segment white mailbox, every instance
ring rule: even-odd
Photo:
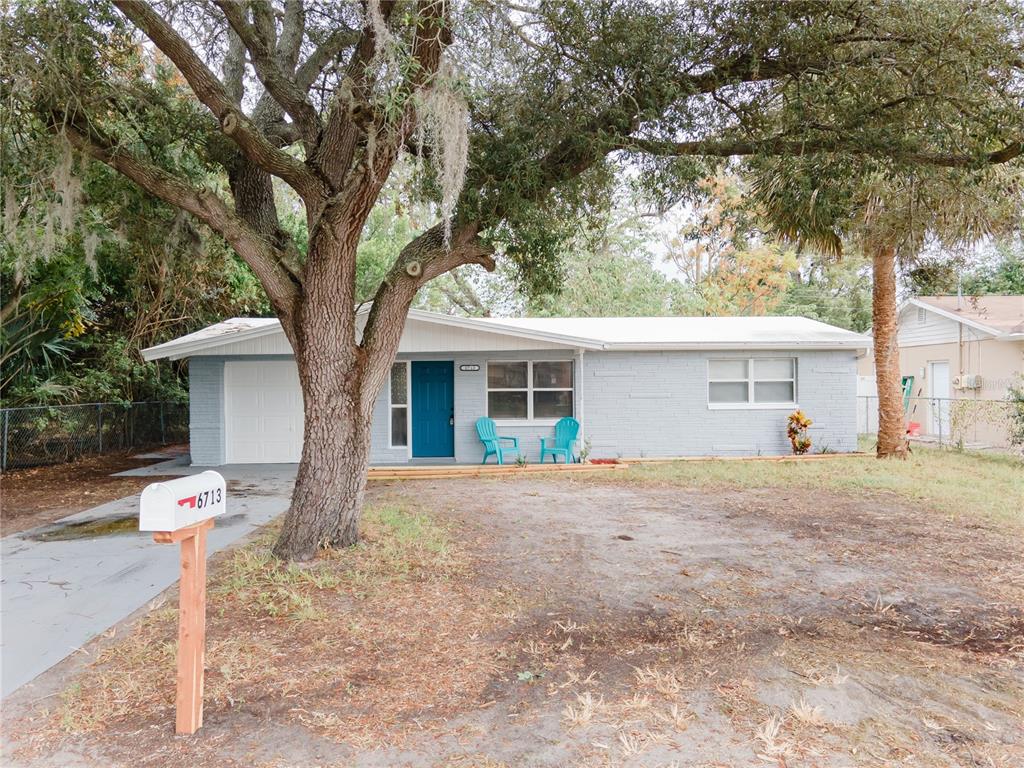
[[[223,514],[226,509],[226,486],[224,478],[216,471],[205,471],[199,474],[152,484],[141,493],[139,531],[175,531]]]

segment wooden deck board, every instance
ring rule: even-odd
[[[631,465],[650,463],[691,462],[796,462],[829,460],[849,458],[873,458],[874,454],[861,452],[828,454],[761,456],[720,456],[660,457],[625,458],[614,464],[530,464],[523,466],[513,464],[505,465],[430,465],[383,467],[370,467],[368,474],[369,480],[415,479],[439,479],[463,477],[494,477],[542,473],[586,473],[621,470],[626,469]]]
[[[436,479],[462,477],[511,476],[526,474],[549,473],[587,473],[618,470],[627,468],[626,463],[618,464],[546,464],[530,464],[525,466],[511,465],[469,465],[447,466],[426,465],[417,467],[370,467],[367,478],[371,480],[396,479]]]

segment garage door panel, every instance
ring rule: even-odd
[[[281,416],[266,416],[262,421],[261,428],[261,432],[266,440],[271,441],[280,442],[285,434],[289,432],[294,423],[294,419],[289,417]]]
[[[255,444],[247,447],[243,445],[238,448],[233,456],[228,460],[232,463],[259,463],[262,461],[260,453]]]
[[[245,409],[250,409],[254,413],[263,406],[263,400],[260,390],[250,387],[236,387],[232,393],[232,398],[236,407],[239,411],[244,413]]]
[[[301,454],[303,427],[302,397],[296,367],[294,361],[230,361],[225,364],[225,385],[226,459],[228,463],[291,463],[299,461]]]
[[[232,425],[234,434],[239,437],[243,437],[247,435],[254,435],[260,433],[260,417],[256,415],[250,415],[244,414],[242,415],[236,415],[235,419]],[[249,413],[256,413],[256,408],[253,408]]]

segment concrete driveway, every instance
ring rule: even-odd
[[[0,540],[0,676],[3,697],[9,695],[160,594],[178,579],[178,546],[155,545],[150,534],[137,532],[138,495],[133,495]],[[216,468],[229,482],[227,511],[208,538],[208,553],[223,549],[286,510],[295,476],[295,465],[248,465]],[[122,473],[134,475],[187,475],[206,468],[185,466],[180,459]]]

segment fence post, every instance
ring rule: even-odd
[[[165,424],[165,419],[164,404],[162,400],[159,404],[160,425],[161,437],[161,445],[166,445]]]
[[[103,449],[103,434],[102,430],[103,426],[102,404],[97,404],[97,449],[98,453],[102,453]]]
[[[8,442],[9,422],[10,412],[8,409],[4,409],[4,413],[2,439],[2,458],[0,458],[0,471],[6,471],[7,467],[8,449]]]

